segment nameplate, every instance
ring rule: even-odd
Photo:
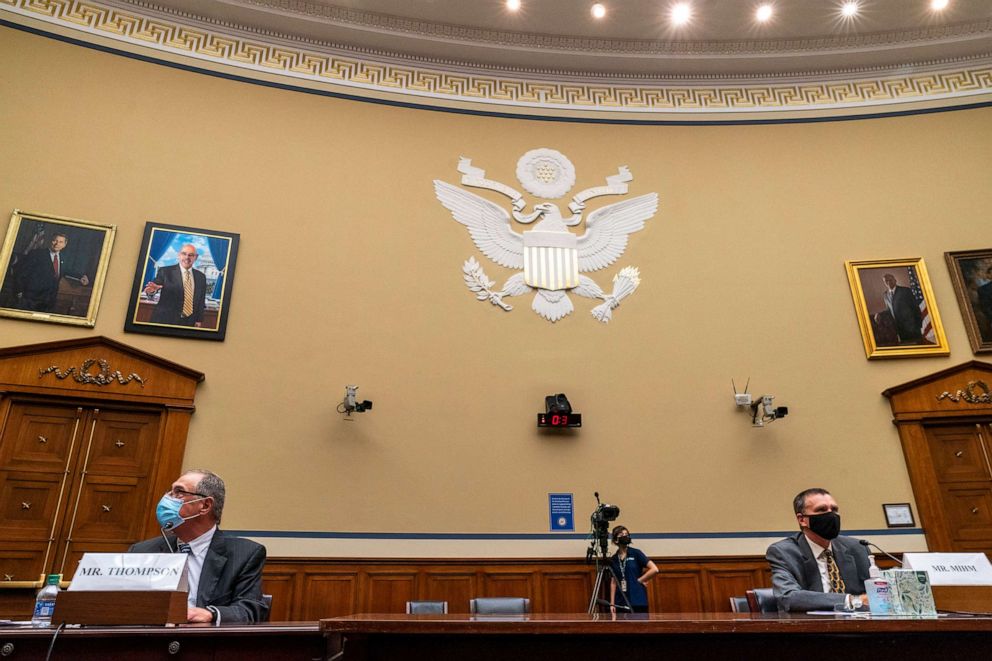
[[[931,586],[992,586],[992,565],[984,553],[903,553],[903,568],[928,571]]]
[[[75,591],[188,591],[187,565],[188,555],[184,553],[86,553],[82,557],[68,590]]]

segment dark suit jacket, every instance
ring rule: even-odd
[[[918,304],[911,290],[907,287],[897,286],[894,291],[892,298],[892,312],[895,322],[898,335],[901,342],[920,340],[922,336],[922,314]]]
[[[206,288],[206,278],[204,273],[194,268],[192,272],[194,289],[192,314],[187,318],[182,318],[182,312],[184,296],[181,267],[176,264],[159,268],[153,282],[163,286],[159,293],[159,300],[153,311],[150,319],[151,323],[158,323],[178,325],[190,325],[202,321],[205,308]]]
[[[64,260],[59,253],[59,278],[55,277],[53,262],[48,247],[31,251],[14,267],[17,278],[17,291],[22,295],[17,308],[38,311],[54,311],[60,278],[64,275]]]
[[[196,606],[200,607],[215,606],[220,614],[222,623],[235,622],[253,623],[268,620],[268,606],[263,602],[261,589],[262,573],[266,556],[265,547],[251,540],[226,536],[218,527],[213,537],[204,562],[197,591]],[[155,553],[172,553],[178,543],[175,537],[170,537],[168,545],[162,536],[134,544],[128,552]]]
[[[824,592],[818,566],[805,535],[801,532],[773,544],[767,549],[766,558],[771,568],[773,589],[780,611],[791,612],[804,612],[812,610],[833,610],[834,606],[845,602],[845,595]],[[869,577],[869,563],[867,549],[854,538],[840,536],[832,541],[831,546],[847,592],[851,594],[861,594],[865,592],[864,583]]]

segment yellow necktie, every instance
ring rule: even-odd
[[[826,559],[828,578],[831,588],[831,593],[845,593],[846,586],[840,574],[839,568],[835,561],[834,554],[829,550],[825,550],[824,555]]]
[[[182,312],[182,314],[185,318],[191,316],[193,309],[193,285],[190,271],[186,270],[184,273],[184,282],[183,286],[184,292],[184,298]]]

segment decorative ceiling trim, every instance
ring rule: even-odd
[[[574,52],[630,55],[634,54],[661,55],[782,54],[825,50],[860,50],[864,48],[939,42],[992,35],[992,19],[953,25],[936,25],[918,29],[818,36],[799,39],[765,39],[702,41],[688,41],[625,39],[527,33],[419,20],[357,9],[333,6],[307,0],[228,0],[229,4],[261,8],[326,23],[388,33],[412,35],[427,39],[448,41],[454,39],[468,43]],[[116,0],[120,3],[203,20],[195,15],[141,0]]]
[[[398,96],[425,106],[478,105],[535,109],[557,115],[632,115],[671,114],[688,116],[706,114],[790,112],[834,112],[891,105],[941,102],[948,105],[992,93],[992,58],[979,58],[949,64],[939,63],[840,79],[753,80],[722,83],[709,81],[645,82],[622,83],[531,78],[475,72],[446,71],[439,68],[385,62],[327,51],[315,46],[262,40],[226,31],[196,27],[159,15],[149,16],[90,0],[0,0],[0,13],[15,21],[21,16],[72,31],[83,40],[108,39],[126,46],[154,49],[174,60],[177,56],[217,66],[232,67],[245,77],[284,77],[288,85],[347,91],[347,95]]]

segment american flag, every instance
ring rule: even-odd
[[[913,267],[907,267],[910,288],[920,308],[922,319],[922,333],[926,340],[932,343],[936,344],[936,339],[934,329],[924,295],[915,271]]]

